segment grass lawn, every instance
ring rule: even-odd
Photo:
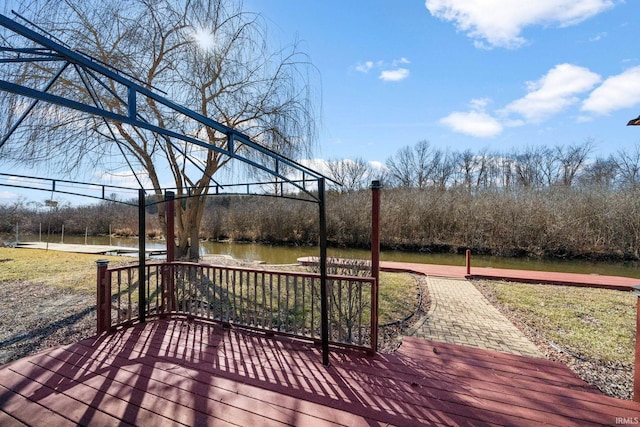
[[[481,282],[492,291],[498,302],[511,311],[526,324],[540,333],[545,339],[565,348],[583,358],[595,361],[619,362],[627,365],[633,365],[634,356],[636,311],[637,297],[632,296],[630,292],[577,287],[521,284],[501,282]]]
[[[127,257],[81,254],[33,249],[0,248],[0,282],[15,281],[25,281],[33,283],[40,283],[50,286],[78,291],[86,291],[95,292],[96,284],[96,259],[108,259],[112,265],[120,265],[135,261],[135,259]]]
[[[415,278],[410,275],[411,274],[380,272],[379,299],[379,323],[383,324],[394,321],[403,319],[415,311],[418,303],[418,285]]]
[[[78,291],[95,292],[96,282],[96,266],[95,261],[99,259],[108,259],[111,266],[131,263],[137,260],[127,257],[80,254],[64,252],[29,249],[0,248],[0,282],[15,281],[19,280]],[[416,308],[418,290],[416,280],[409,274],[384,273],[383,271],[379,288],[379,304],[380,324],[401,319],[412,313]]]

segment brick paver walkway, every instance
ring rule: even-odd
[[[431,306],[428,313],[409,331],[407,335],[425,339],[499,351],[513,354],[540,357],[544,357],[534,344],[503,315],[485,299],[483,295],[468,281],[463,279],[452,279],[428,276],[427,280],[431,302]]]

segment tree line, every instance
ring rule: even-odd
[[[583,144],[565,147],[537,147],[499,156],[482,150],[472,155],[467,151],[457,154],[437,149],[424,142],[400,150],[387,161],[387,168],[381,175],[372,169],[369,176],[353,174],[349,185],[330,190],[327,195],[327,215],[328,239],[333,246],[368,247],[370,239],[370,178],[382,179],[385,184],[382,191],[381,245],[386,249],[440,252],[461,252],[468,248],[478,253],[512,256],[556,257],[602,259],[640,259],[640,195],[637,184],[640,178],[640,145],[618,152],[605,159],[589,158],[593,145],[588,141]],[[207,198],[199,235],[201,239],[248,241],[299,245],[316,244],[318,240],[317,208],[315,204],[272,197],[219,195]],[[88,226],[90,234],[107,234],[111,223],[114,234],[135,234],[137,229],[137,208],[107,201],[94,205],[75,207],[63,204],[55,208],[20,202],[0,206],[0,231],[10,234],[19,220],[22,229],[36,231],[40,222],[57,231],[64,222],[66,233],[83,234]],[[162,230],[149,205],[146,230],[153,236],[161,236]]]
[[[622,149],[606,157],[591,158],[596,143],[589,139],[581,143],[566,145],[538,145],[515,149],[505,152],[491,151],[487,149],[454,151],[437,147],[425,140],[403,147],[387,159],[383,169],[378,169],[360,158],[353,160],[332,160],[327,163],[328,176],[344,185],[333,188],[338,191],[346,192],[366,188],[374,178],[382,180],[388,188],[439,188],[443,189],[460,188],[475,192],[489,189],[507,191],[525,188],[558,187],[570,187],[615,189],[636,187],[640,182],[640,143],[628,149]]]

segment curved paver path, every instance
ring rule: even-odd
[[[640,283],[640,279],[624,277],[583,274],[473,267],[468,275],[466,267],[384,261],[379,264],[382,271],[401,272],[408,272],[427,276],[428,288],[431,299],[431,307],[427,315],[420,319],[414,327],[408,331],[407,335],[430,340],[536,357],[544,357],[534,344],[503,315],[487,301],[484,297],[466,278],[477,278],[535,283],[543,283],[570,286],[585,286],[629,291]],[[317,263],[318,257],[305,257],[297,259],[302,265]],[[335,259],[331,262],[341,262]]]
[[[534,344],[502,314],[488,302],[472,283],[463,279],[453,279],[428,276],[427,280],[431,303],[428,313],[411,328],[407,335],[425,339],[504,352],[513,354],[537,357],[544,357]]]

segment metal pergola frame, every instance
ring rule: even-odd
[[[132,77],[81,52],[75,51],[34,25],[36,31],[0,13],[0,25],[12,32],[25,38],[37,47],[0,46],[0,65],[21,63],[27,65],[44,61],[61,64],[59,69],[43,88],[35,88],[0,79],[0,90],[32,100],[29,106],[0,140],[0,149],[35,107],[40,102],[52,104],[102,118],[107,126],[112,122],[118,122],[158,134],[169,144],[206,175],[204,170],[175,144],[172,139],[195,145],[208,150],[212,150],[272,176],[275,181],[240,184],[230,184],[229,187],[246,186],[246,192],[229,193],[225,190],[223,194],[250,194],[250,186],[261,185],[290,186],[298,191],[299,197],[292,193],[285,195],[283,190],[274,195],[318,204],[321,290],[321,333],[323,364],[329,365],[326,208],[325,193],[326,180],[334,181],[316,171],[255,142],[247,135],[176,103],[145,86]],[[136,189],[103,184],[94,184],[60,179],[31,177],[4,173],[0,176],[39,180],[50,185],[44,188],[13,183],[0,185],[5,186],[36,189],[108,200],[105,196],[105,189],[138,190],[138,207],[141,232],[139,240],[140,282],[140,293],[144,292],[145,263],[144,230],[145,197],[146,191],[138,179],[140,187]],[[169,110],[189,118],[203,127],[210,128],[226,136],[226,147],[220,147],[181,132],[149,121],[137,111],[136,103],[139,98],[148,98]],[[48,91],[68,68],[82,70],[81,78],[92,97],[93,105],[53,94]],[[121,103],[127,114],[120,114],[104,109],[86,82],[87,77],[92,79]],[[56,190],[56,183],[97,186],[103,190],[101,196],[90,196],[77,192]],[[123,99],[104,82],[116,83],[126,88],[127,98]],[[212,188],[217,195],[226,188],[210,177],[214,185],[207,187],[207,192]],[[246,156],[236,150],[241,145],[245,147],[256,157]],[[302,178],[293,179],[282,171],[286,168]],[[145,321],[143,313],[140,320]],[[168,192],[172,189],[162,189]]]

